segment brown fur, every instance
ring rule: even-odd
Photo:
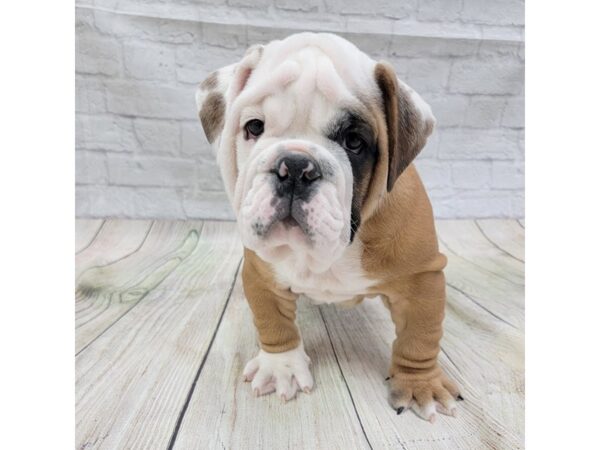
[[[200,119],[207,138],[210,143],[212,143],[221,131],[223,127],[225,108],[225,100],[223,96],[220,92],[213,91],[209,94],[204,102],[201,110],[199,114]]]
[[[383,98],[364,102],[375,124],[379,150],[379,158],[370,177],[365,178],[361,191],[365,195],[361,213],[363,222],[356,237],[363,245],[362,265],[367,276],[379,282],[365,295],[380,295],[390,311],[396,330],[396,338],[393,344],[390,370],[390,398],[394,407],[407,406],[412,399],[422,406],[434,398],[448,406],[448,399],[459,396],[457,388],[442,372],[437,364],[445,306],[445,283],[443,271],[447,260],[439,251],[430,202],[412,161],[424,145],[433,127],[433,122],[425,122],[413,104],[409,94],[398,82],[392,68],[386,63],[378,63],[375,68],[375,79]],[[273,268],[250,250],[246,249],[242,274],[244,290],[253,314],[262,350],[273,353],[284,352],[298,347],[301,337],[295,322],[296,301],[298,296],[275,280]],[[206,99],[200,113],[200,118],[209,141],[213,141],[222,128],[225,103],[222,94],[213,90]],[[213,80],[205,81],[207,89],[214,89],[216,74]],[[350,300],[358,303],[363,296],[359,295]],[[245,75],[239,73],[242,89]]]
[[[389,157],[387,187],[387,191],[391,191],[397,179],[414,159],[424,146],[427,138],[433,130],[433,123],[424,123],[412,102],[408,92],[398,84],[396,75],[391,65],[385,62],[379,62],[375,68],[375,79],[383,95],[388,138]]]
[[[209,91],[215,89],[218,85],[218,79],[219,75],[218,71],[213,71],[215,72],[210,73],[208,77],[199,85],[201,89]]]
[[[446,257],[439,252],[431,206],[423,185],[411,161],[425,144],[426,137],[431,133],[432,124],[419,124],[420,118],[406,93],[400,88],[386,65],[377,64],[375,75],[383,95],[384,111],[374,114],[378,127],[381,156],[368,185],[371,191],[364,204],[367,214],[357,236],[363,244],[364,251],[362,259],[363,268],[370,278],[380,280],[379,284],[370,289],[369,295],[381,295],[391,314],[396,330],[396,338],[393,344],[390,370],[390,398],[394,407],[407,406],[412,399],[422,406],[435,398],[447,406],[449,398],[458,397],[458,389],[443,373],[437,364],[445,305],[445,279],[442,271],[446,264]],[[295,322],[295,295],[276,284],[268,264],[246,249],[246,259],[244,265],[244,290],[254,313],[262,348],[266,351],[275,352],[286,351],[298,345],[300,337]],[[389,193],[385,195],[382,173],[386,173],[384,161],[388,162],[386,187]]]
[[[261,347],[267,352],[283,352],[296,348],[300,343],[300,334],[295,324],[295,317],[297,294],[293,294],[289,289],[277,285],[271,268],[251,250],[245,248],[242,275],[244,291],[253,314],[255,325],[258,331]]]

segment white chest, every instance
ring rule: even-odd
[[[363,269],[361,263],[362,247],[358,241],[346,250],[342,257],[332,265],[330,269],[322,273],[315,273],[302,269],[300,264],[286,263],[278,264],[275,268],[277,280],[281,283],[290,287],[291,291],[298,294],[302,294],[308,297],[315,303],[337,303],[349,300],[358,295],[367,295],[369,288],[377,284],[377,280],[368,278]]]

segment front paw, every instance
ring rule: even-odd
[[[448,415],[455,416],[456,412],[456,401],[463,400],[456,385],[442,372],[441,368],[437,367],[429,371],[411,373],[403,371],[395,372],[389,379],[389,400],[391,405],[399,414],[410,407],[422,418],[434,423],[438,412]]]
[[[302,344],[295,349],[280,353],[268,353],[261,349],[258,355],[247,363],[244,369],[243,374],[245,381],[252,381],[251,387],[256,396],[265,395],[274,392],[284,401],[294,398],[297,391],[301,390],[307,394],[313,388],[313,379],[309,367],[310,359],[304,351]]]

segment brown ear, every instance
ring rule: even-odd
[[[243,89],[252,71],[257,64],[262,54],[263,46],[255,45],[248,49],[243,59],[238,63],[224,67],[210,74],[199,86],[196,92],[196,101],[200,120],[209,143],[213,144],[223,132],[225,112],[227,104],[235,99]]]
[[[388,170],[387,187],[388,193],[392,190],[396,180],[414,159],[424,146],[435,125],[435,120],[429,107],[416,92],[403,83],[399,81],[392,66],[386,62],[378,62],[375,67],[374,74],[376,82],[382,94],[384,111],[386,119],[388,143]]]

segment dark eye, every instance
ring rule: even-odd
[[[356,154],[360,153],[365,145],[365,142],[359,134],[351,131],[345,134],[343,143],[343,147],[347,150]]]
[[[264,131],[264,122],[260,120],[256,119],[252,119],[246,123],[244,127],[245,131],[245,135],[246,139],[256,138],[260,136]]]

